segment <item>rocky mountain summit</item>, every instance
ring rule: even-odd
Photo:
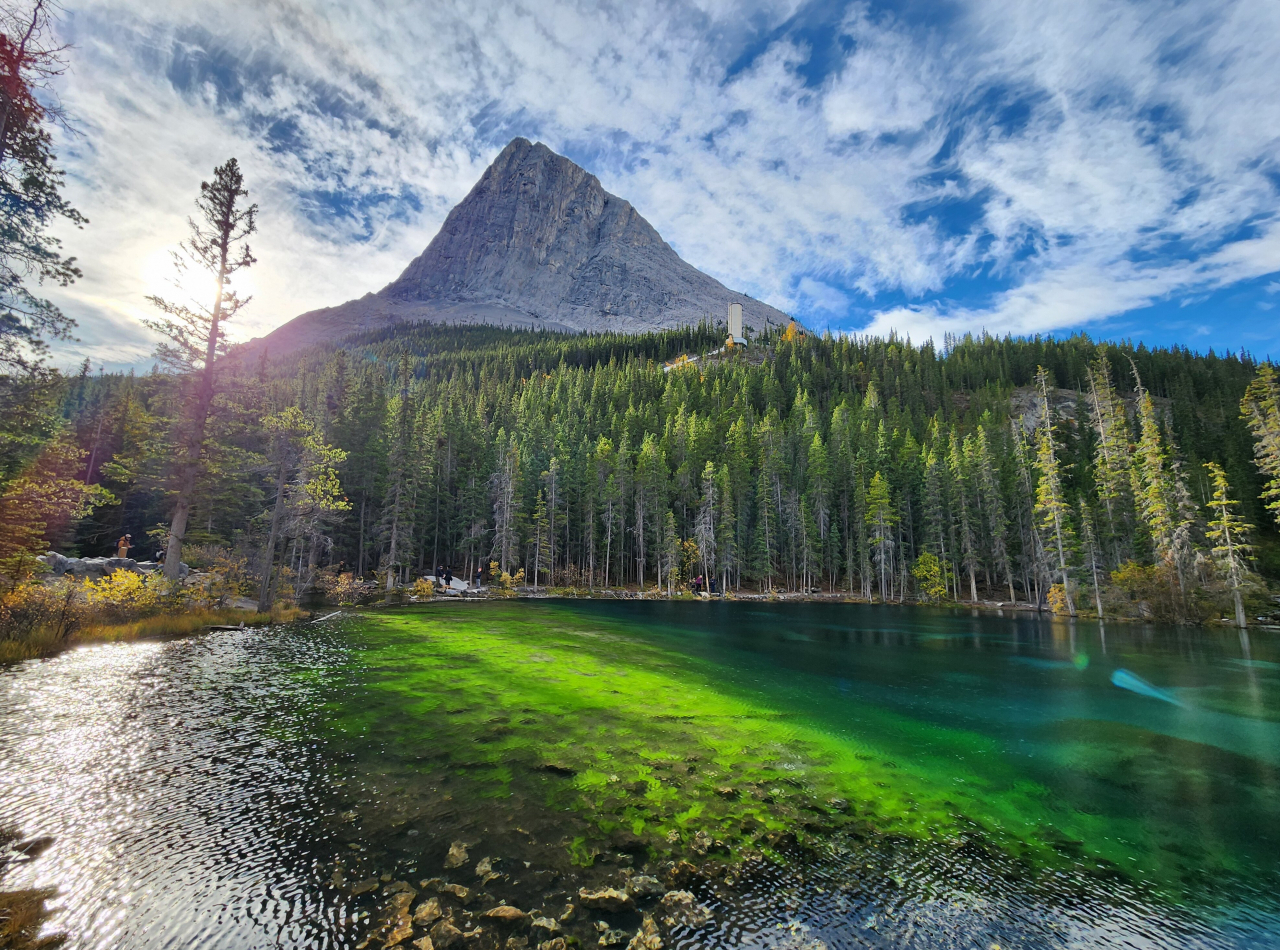
[[[451,211],[436,237],[394,282],[381,290],[343,304],[305,313],[248,346],[277,356],[314,343],[406,322],[480,323],[561,330],[640,332],[695,323],[705,318],[724,320],[729,303],[742,304],[744,326],[759,329],[788,321],[786,314],[726,287],[682,260],[630,203],[605,191],[596,177],[543,145],[517,137],[502,150],[464,200]]]

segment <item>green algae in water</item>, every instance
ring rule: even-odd
[[[612,847],[643,847],[656,854],[734,858],[754,849],[767,851],[789,835],[815,842],[836,831],[862,838],[891,836],[933,847],[981,847],[1012,858],[1029,878],[1039,870],[1123,876],[1180,900],[1243,869],[1232,849],[1190,840],[1163,805],[1141,815],[1100,795],[1141,740],[1062,725],[1053,740],[1057,765],[1082,777],[1076,785],[1046,782],[1038,769],[1013,760],[999,741],[981,732],[927,721],[844,694],[837,726],[823,708],[821,690],[802,678],[780,676],[777,688],[762,688],[757,678],[739,682],[734,670],[690,652],[679,652],[631,624],[566,605],[516,603],[406,608],[361,616],[355,629],[371,698],[359,710],[340,697],[329,708],[339,728],[431,781],[447,782],[455,802],[534,802],[563,823],[563,848],[574,862],[585,865]],[[1177,762],[1148,741],[1141,782],[1176,771]]]

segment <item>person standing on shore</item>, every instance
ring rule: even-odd
[[[128,558],[128,552],[132,546],[130,534],[126,534],[117,540],[117,551],[116,556],[119,558]]]

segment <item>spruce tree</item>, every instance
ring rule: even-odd
[[[1260,496],[1266,509],[1272,512],[1278,526],[1280,526],[1280,381],[1273,365],[1266,363],[1259,367],[1256,377],[1249,383],[1241,403],[1241,411],[1255,440],[1254,449],[1257,467],[1263,475],[1264,485]]]
[[[215,169],[212,182],[202,182],[196,205],[200,218],[188,220],[190,235],[173,258],[179,277],[191,268],[212,275],[214,288],[212,304],[195,301],[173,301],[154,295],[147,299],[167,316],[144,322],[167,340],[156,347],[159,359],[190,383],[187,408],[178,433],[179,455],[176,474],[177,488],[166,553],[165,575],[173,580],[179,576],[183,541],[207,444],[209,420],[217,390],[217,361],[227,351],[221,324],[235,316],[252,298],[241,298],[230,284],[233,276],[256,262],[245,239],[256,231],[257,204],[245,206],[242,200],[248,195],[237,161],[233,157]]]
[[[872,478],[867,491],[866,512],[866,521],[870,534],[869,543],[874,552],[874,560],[878,572],[880,600],[884,603],[888,598],[889,581],[893,573],[894,535],[893,531],[897,518],[890,494],[888,481],[878,470]]]
[[[1209,462],[1203,465],[1210,475],[1213,492],[1209,505],[1212,515],[1205,533],[1212,543],[1211,553],[1215,564],[1223,576],[1232,595],[1237,627],[1244,628],[1247,624],[1241,591],[1252,555],[1252,546],[1248,543],[1249,535],[1253,528],[1235,510],[1239,503],[1232,498],[1225,471],[1217,463]]]
[[[1041,399],[1042,420],[1038,430],[1036,465],[1039,475],[1036,494],[1036,512],[1042,529],[1051,540],[1063,591],[1064,601],[1070,617],[1077,616],[1070,588],[1069,563],[1073,539],[1069,518],[1070,507],[1065,497],[1052,418],[1052,409],[1049,401],[1047,373],[1042,366],[1037,373],[1037,386]]]

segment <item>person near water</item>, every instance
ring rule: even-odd
[[[474,585],[476,589],[480,588],[482,584],[482,570],[478,567],[475,572]]]
[[[128,558],[128,552],[132,546],[131,539],[131,534],[126,534],[117,540],[117,552],[116,556],[119,558]]]
[[[452,583],[453,577],[451,567],[445,566],[443,571],[444,583],[446,588],[450,588]]]

